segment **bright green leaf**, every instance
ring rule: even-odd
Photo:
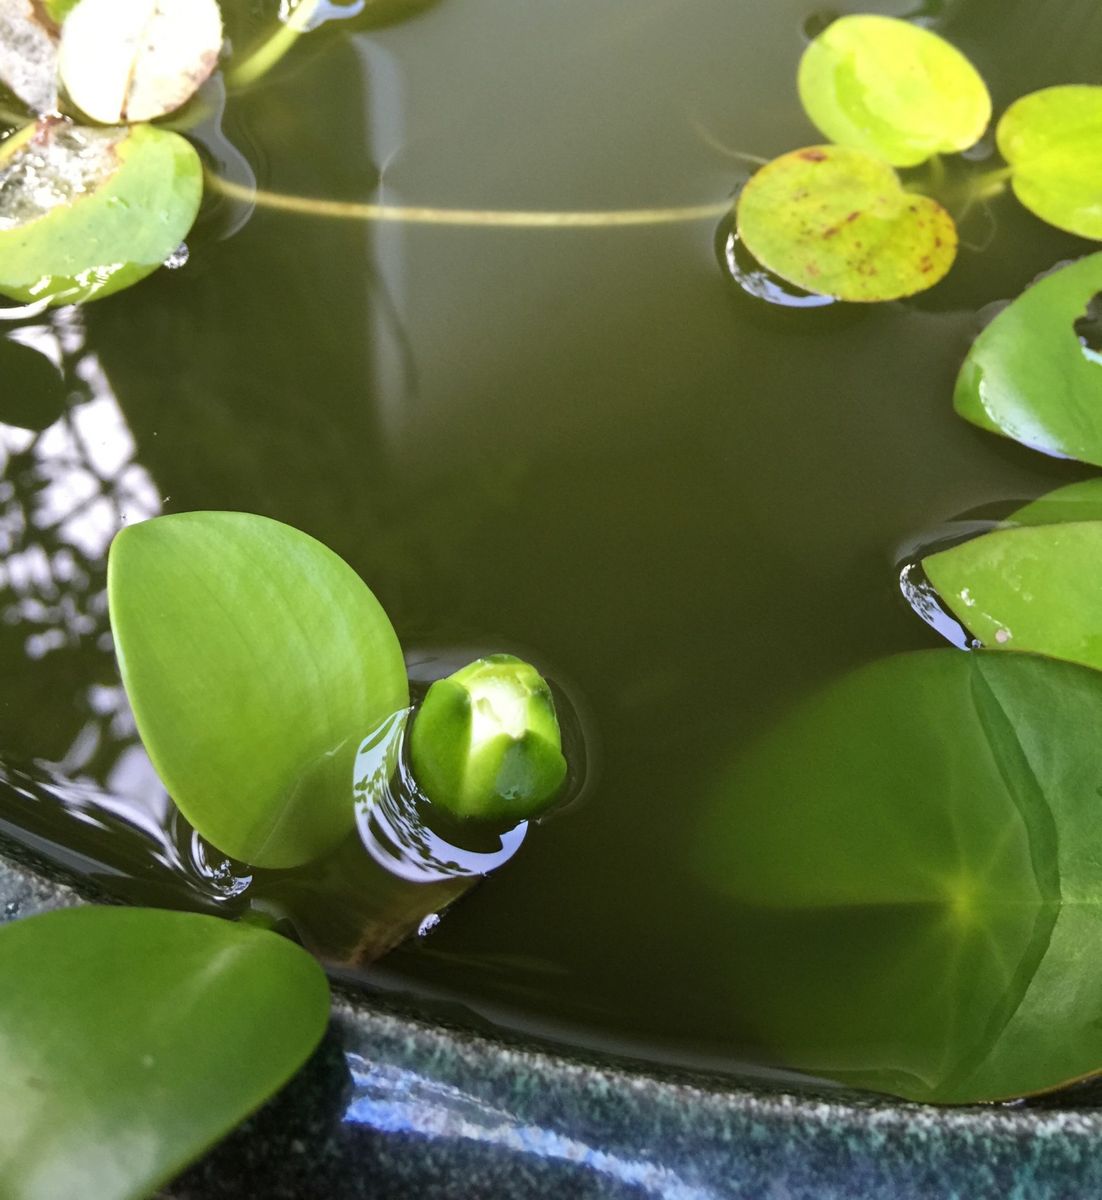
[[[81,1197],[97,1200],[138,1200],[149,1195],[272,1095],[302,1065],[325,1031],[329,990],[320,968],[303,950],[274,934],[200,915],[124,908],[79,908],[29,918],[0,929],[0,1178],[4,1200],[56,1200]]]
[[[43,0],[43,7],[50,18],[59,27],[79,0]]]
[[[1102,360],[1081,342],[1074,327],[1102,287],[1102,256],[1102,252],[1072,263],[1035,283],[988,325],[974,342],[957,380],[953,404],[959,414],[980,427],[997,432],[1043,452],[1102,465]]]
[[[1098,869],[1102,766],[1102,676],[1075,666],[1035,657],[946,650],[896,656],[864,667],[807,701],[751,748],[724,780],[714,817],[701,832],[700,853],[714,888],[736,903],[729,943],[732,1018],[785,1065],[924,1102],[966,1103],[1040,1092],[1102,1068],[1102,1037],[1097,998],[1102,990],[1102,877]]]
[[[943,602],[983,645],[996,649],[1026,651],[1063,659],[1102,670],[1102,521],[1087,521],[1019,527],[991,532],[924,559],[922,567]]]
[[[960,152],[978,142],[991,118],[991,100],[983,80],[965,56],[938,35],[902,20],[876,15],[850,15],[835,21],[807,47],[799,66],[798,83],[801,101],[812,122],[830,141],[864,150],[898,167],[915,166],[935,154]]]
[[[1007,519],[1008,524],[1019,525],[1042,525],[1069,522],[1102,521],[1102,477],[1093,477],[1049,492],[1011,514]]]
[[[893,168],[861,151],[843,147],[824,146],[801,149],[780,157],[759,170],[742,190],[737,207],[738,234],[748,249],[765,267],[803,289],[849,301],[871,302],[892,300],[926,290],[946,275],[955,258],[958,238],[951,216],[932,199],[904,191]]]
[[[1047,88],[1021,98],[1006,111],[996,128],[999,151],[1014,169],[1011,181],[1015,193],[1024,206],[1045,222],[1080,236],[1102,241],[1102,86],[1071,85]]]
[[[409,701],[402,651],[386,614],[362,580],[336,554],[302,532],[263,517],[238,513],[200,512],[161,517],[123,529],[112,545],[107,566],[110,615],[123,679],[144,744],[169,793],[196,829],[226,854],[259,867],[287,867],[309,861],[333,847],[354,825],[354,763],[360,740]]]
[[[197,213],[202,193],[202,168],[198,155],[188,142],[174,133],[149,127],[97,129],[81,127],[59,120],[45,120],[21,130],[0,145],[0,292],[22,302],[48,298],[51,304],[65,304],[103,297],[134,283],[155,271],[185,238]]]

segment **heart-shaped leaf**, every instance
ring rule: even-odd
[[[122,676],[144,744],[169,793],[196,829],[227,855],[260,867],[287,867],[310,861],[334,846],[354,825],[354,763],[361,739],[409,701],[402,651],[387,616],[367,586],[336,554],[302,532],[263,517],[239,513],[199,512],[162,517],[123,529],[112,544],[108,566],[109,609]]]
[[[1036,282],[992,321],[976,339],[962,367],[955,387],[954,406],[959,414],[980,427],[997,432],[1043,452],[1102,465],[1102,359],[1081,341],[1075,327],[1094,297],[1102,291],[1102,256],[1101,252],[1073,263]]]
[[[982,644],[995,649],[1027,651],[1064,659],[1102,670],[1102,609],[1098,601],[1102,591],[1102,521],[1086,521],[1020,527],[991,532],[924,559],[923,568],[943,602]]]
[[[1013,168],[1012,189],[1023,205],[1045,222],[1085,238],[1102,240],[1102,86],[1073,85],[1047,88],[1021,98],[1006,111],[997,128],[998,150]]]
[[[863,667],[800,706],[745,754],[726,778],[713,819],[702,832],[701,853],[714,888],[737,902],[730,935],[732,1021],[789,1066],[922,1101],[966,1103],[1044,1091],[1102,1068],[1102,1037],[1097,998],[1102,988],[1102,875],[1098,868],[1102,767],[1102,676],[1077,666],[1029,656],[943,650],[897,656]]]
[[[955,258],[958,238],[950,215],[932,199],[904,191],[893,168],[863,152],[846,147],[822,146],[793,151],[764,166],[750,179],[740,196],[737,209],[738,234],[751,253],[769,270],[808,291],[856,302],[888,301],[916,293],[933,286],[948,272]]]
[[[34,112],[44,114],[53,113],[57,107],[57,77],[58,71],[57,46],[53,36],[39,19],[31,0],[0,0],[0,81]]]
[[[799,65],[798,84],[801,101],[812,122],[830,141],[864,150],[900,167],[917,165],[935,154],[959,152],[975,144],[983,134],[991,117],[991,100],[983,80],[965,56],[938,35],[902,20],[874,15],[850,15],[834,21],[808,46]]]
[[[325,1029],[329,1005],[327,982],[319,967],[303,950],[274,934],[204,916],[138,909],[79,908],[18,920],[0,931],[0,1174],[5,1200],[88,1197],[97,1200],[142,1200],[272,1095],[308,1057]]]
[[[186,102],[210,74],[217,63],[222,43],[222,22],[217,0],[80,0],[67,14],[62,29],[59,57],[60,76],[72,101],[93,120],[107,124],[150,121],[173,111]]]
[[[47,119],[21,130],[0,145],[0,293],[22,301],[47,299],[54,305],[104,297],[149,275],[180,245],[196,217],[202,194],[202,166],[191,144],[174,133],[149,127],[99,129],[75,126],[65,120]]]

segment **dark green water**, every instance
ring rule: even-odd
[[[590,783],[580,801],[533,832],[517,858],[454,909],[430,936],[399,949],[370,977],[380,985],[454,1003],[501,1025],[682,1062],[734,1066],[754,1056],[753,1036],[734,1013],[740,963],[727,951],[724,902],[696,877],[693,842],[718,777],[776,711],[844,669],[899,650],[940,644],[900,597],[896,565],[905,548],[963,513],[1031,498],[1082,472],[973,430],[951,412],[952,382],[985,308],[1086,246],[997,200],[984,252],[964,251],[950,279],[919,300],[856,312],[778,310],[742,295],[720,267],[714,222],[609,230],[464,229],[329,222],[213,201],[191,238],[188,264],[87,309],[4,327],[63,354],[71,391],[67,411],[39,435],[1,424],[0,754],[11,786],[0,797],[3,830],[36,847],[66,843],[65,857],[126,894],[165,896],[183,859],[107,833],[80,800],[82,786],[113,795],[133,823],[144,805],[154,843],[165,805],[127,717],[107,634],[104,576],[107,543],[120,524],[164,512],[225,507],[262,513],[305,529],[346,557],[382,600],[411,656],[454,645],[525,652],[577,699],[591,752]],[[812,8],[795,0],[445,0],[409,23],[359,32],[338,22],[304,41],[260,86],[232,98],[199,134],[231,177],[302,195],[480,209],[617,209],[707,203],[729,196],[748,168],[720,147],[766,157],[818,140],[797,103],[794,75]],[[1102,16],[1092,1],[948,0],[936,25],[975,59],[997,104],[1051,82],[1097,82]],[[0,380],[0,417],[25,422],[26,390]],[[67,806],[17,792],[26,777],[54,781]],[[911,5],[867,2],[837,9],[905,15]]]

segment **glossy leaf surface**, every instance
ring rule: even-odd
[[[893,168],[863,152],[845,147],[822,146],[793,151],[764,166],[750,179],[739,198],[737,212],[738,234],[752,254],[772,272],[806,290],[854,302],[888,301],[925,290],[943,278],[954,262],[957,246],[956,227],[947,212],[931,199],[904,191]]]
[[[998,124],[997,139],[1000,152],[1014,169],[1012,184],[1015,194],[1024,206],[1047,223],[1086,238],[1102,239],[1102,86],[1073,85],[1048,88],[1021,98],[1008,109]]]
[[[966,358],[955,386],[954,405],[958,413],[978,426],[1002,434],[1044,452],[1102,465],[1102,359],[1081,341],[1074,327],[1102,287],[1102,252],[1074,262],[1035,283],[1003,311],[979,335]]]
[[[104,297],[136,282],[156,270],[185,238],[197,213],[202,193],[202,167],[197,153],[182,136],[152,127],[93,129],[47,120],[26,128],[0,145],[0,292],[21,302],[47,298],[56,305]]]
[[[1014,512],[1006,521],[1012,525],[1042,525],[1069,522],[1102,521],[1102,477],[1093,477],[1049,492]]]
[[[57,47],[54,37],[39,18],[31,0],[0,0],[0,82],[7,86],[15,96],[36,113],[51,113],[57,108]]]
[[[724,780],[714,815],[700,839],[701,856],[714,889],[736,904],[729,993],[735,1014],[782,1063],[856,1085],[924,1101],[960,1103],[1010,1097],[1051,1088],[1102,1068],[1102,1038],[1097,999],[1102,983],[1102,738],[1102,675],[1070,665],[1024,655],[926,651],[880,660],[847,676],[798,707],[746,753]]]
[[[274,934],[204,916],[142,909],[79,908],[28,918],[0,929],[0,1146],[0,1177],[5,1200],[57,1200],[61,1197],[137,1200],[150,1194],[267,1099],[299,1068],[319,1041],[328,1020],[328,988],[321,969],[303,950]]]
[[[944,603],[978,640],[992,649],[1027,651],[1070,660],[1102,671],[1102,521],[1089,521],[1027,526],[993,531],[922,560],[923,568]]]
[[[954,153],[971,147],[983,134],[991,117],[991,100],[983,80],[965,56],[938,35],[903,20],[874,15],[850,15],[834,21],[807,48],[799,65],[798,84],[801,101],[812,122],[830,141],[863,150],[901,167],[917,165],[937,153]]]
[[[200,512],[162,517],[123,529],[111,546],[108,569],[110,615],[122,676],[144,744],[170,794],[197,830],[227,855],[261,867],[288,867],[312,860],[336,844],[354,825],[353,774],[356,751],[364,735],[409,702],[401,647],[387,616],[367,586],[343,560],[306,534],[268,518],[238,513]]]

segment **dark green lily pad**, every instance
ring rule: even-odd
[[[16,922],[0,930],[0,1165],[5,1200],[88,1197],[97,1200],[140,1200],[153,1192],[266,1100],[296,1071],[320,1040],[328,1018],[328,988],[321,969],[304,951],[277,935],[204,916],[141,909],[86,908],[60,911]]]
[[[391,715],[408,706],[408,686],[401,648],[387,616],[367,586],[336,554],[306,534],[268,518],[240,513],[198,512],[161,517],[123,529],[111,546],[108,567],[109,610],[122,677],[143,742],[168,791],[195,828],[228,856],[262,867],[290,867],[314,859],[337,844],[354,826],[354,763],[359,742]]]
[[[1101,252],[1073,263],[1036,282],[988,325],[974,342],[957,379],[953,403],[958,413],[976,425],[1011,438],[1043,452],[1102,465],[1102,360],[1081,341],[1075,329],[1094,297],[1102,291],[1102,256]]]
[[[53,305],[102,298],[153,273],[180,245],[194,221],[202,196],[202,167],[197,153],[186,140],[173,133],[148,126],[103,129],[82,127],[57,119],[44,119],[0,143],[0,293],[24,302],[46,299]]]
[[[734,1018],[783,1063],[852,1084],[932,1103],[971,1103],[1043,1091],[1102,1069],[1102,1037],[1097,998],[1102,988],[1102,878],[1098,870],[1102,767],[1102,675],[1068,664],[1027,656],[944,650],[896,656],[859,669],[799,707],[754,746],[726,778],[713,818],[702,831],[700,853],[713,887],[738,906],[731,944],[730,995]]]
[[[932,199],[904,191],[894,169],[862,151],[832,145],[795,150],[764,166],[751,178],[739,198],[736,216],[739,236],[753,255],[772,272],[806,290],[854,302],[890,301],[925,290],[943,278],[954,262],[958,238],[950,215]]]
[[[915,166],[935,154],[960,152],[978,142],[991,117],[991,100],[982,78],[964,55],[938,35],[903,20],[865,14],[845,16],[831,23],[807,48],[800,63],[798,82],[801,101],[812,122],[831,141],[866,151],[898,167]]]
[[[1037,525],[993,531],[923,560],[923,568],[943,602],[982,644],[993,649],[1024,651],[1048,655],[1102,670],[1102,522],[1084,521]]]
[[[1021,98],[1008,109],[998,124],[997,139],[1000,152],[1013,168],[1012,183],[1015,194],[1024,206],[1047,223],[1083,237],[1102,241],[1102,87],[1082,85],[1050,87]]]

